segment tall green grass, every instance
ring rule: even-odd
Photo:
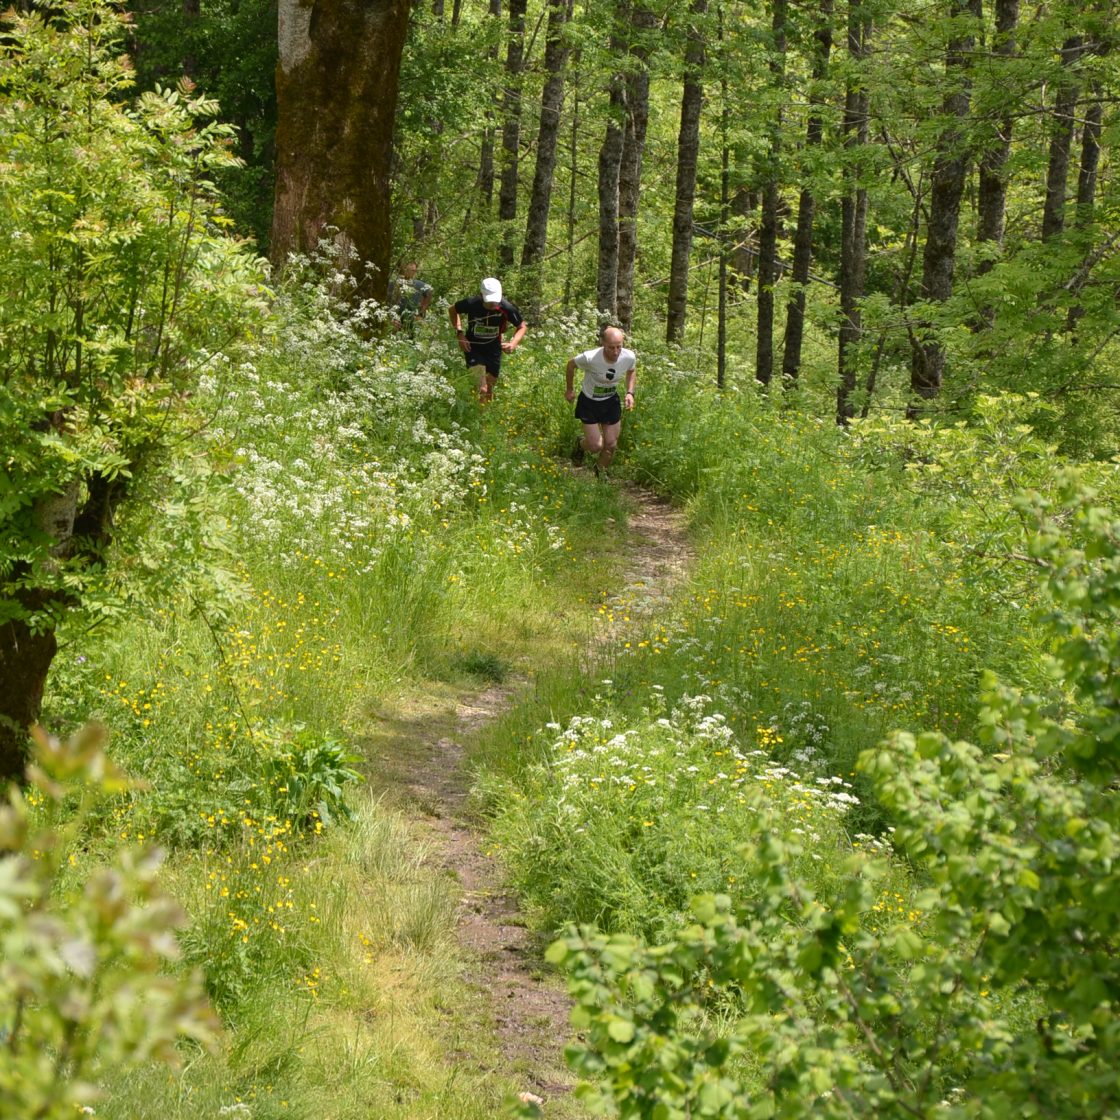
[[[680,351],[640,357],[641,407],[626,419],[619,468],[687,506],[698,546],[690,585],[665,613],[641,621],[625,647],[610,649],[583,679],[556,675],[479,747],[480,791],[521,887],[537,902],[546,925],[593,918],[614,929],[664,933],[680,916],[690,881],[706,890],[721,889],[708,852],[714,846],[733,862],[736,842],[751,835],[751,818],[730,804],[717,816],[697,815],[692,802],[660,801],[650,827],[634,827],[631,797],[602,803],[576,837],[557,808],[566,802],[552,778],[563,760],[555,729],[594,716],[609,698],[613,734],[644,744],[633,751],[658,755],[658,735],[646,713],[703,696],[745,755],[758,750],[805,781],[851,781],[853,801],[844,811],[842,836],[816,852],[822,860],[839,860],[853,836],[877,834],[882,819],[853,768],[858,754],[896,728],[935,728],[954,738],[974,735],[980,671],[990,669],[1028,688],[1047,688],[1046,648],[1030,620],[1034,577],[1010,497],[1021,489],[1054,490],[1057,459],[1019,420],[1023,401],[980,401],[974,423],[940,428],[879,419],[845,430],[810,413],[807,403],[737,384],[721,395],[681,367]],[[1115,496],[1115,464],[1085,464],[1086,474]],[[690,837],[678,850],[659,842],[662,833]]]
[[[384,785],[362,747],[377,740],[378,723],[425,689],[471,690],[497,679],[522,680],[575,655],[584,634],[571,602],[582,593],[585,557],[605,519],[623,517],[617,493],[565,468],[532,432],[511,438],[520,403],[518,381],[534,362],[511,363],[495,405],[483,412],[448,339],[426,328],[414,339],[377,336],[375,315],[336,300],[311,274],[283,288],[267,335],[244,361],[211,370],[199,399],[208,420],[202,431],[227,483],[210,517],[225,519],[237,548],[215,581],[226,594],[206,601],[187,593],[121,625],[71,628],[52,672],[44,717],[56,729],[98,719],[110,728],[110,753],[146,785],[113,803],[93,824],[76,877],[116,845],[158,843],[171,848],[170,885],[190,916],[182,941],[185,967],[198,968],[227,1028],[218,1054],[191,1053],[178,1076],[154,1069],[107,1077],[102,1116],[495,1116],[522,1071],[488,1072],[491,1029],[463,981],[453,935],[458,894],[413,828],[374,801],[368,789]],[[415,764],[417,743],[395,746]]]

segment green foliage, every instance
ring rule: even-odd
[[[229,129],[213,121],[215,103],[181,90],[158,90],[128,104],[129,68],[116,49],[123,21],[116,9],[97,0],[81,0],[69,5],[7,13],[0,69],[0,236],[6,247],[0,263],[0,442],[6,451],[0,474],[0,619],[19,619],[36,629],[52,629],[65,612],[83,600],[102,616],[117,610],[127,585],[105,580],[105,561],[113,539],[132,561],[115,569],[140,578],[157,573],[164,587],[214,565],[214,556],[191,540],[198,532],[217,528],[199,507],[197,486],[205,465],[190,462],[197,449],[182,445],[191,424],[191,392],[201,368],[243,334],[260,291],[261,272],[224,230],[212,175],[235,162],[228,150]],[[113,513],[126,498],[151,497],[141,477],[144,469],[160,470],[170,547],[145,540],[156,519],[138,516],[120,533]]]
[[[776,813],[759,816],[756,836],[744,853],[755,865],[750,897],[708,896],[695,903],[696,922],[659,947],[588,932],[569,934],[550,953],[569,968],[587,1041],[571,1048],[574,1066],[596,1086],[584,1092],[599,1111],[646,1117],[850,1117],[863,1115],[945,1117],[1106,1117],[1119,1106],[1115,1069],[1120,1043],[1115,1006],[1118,815],[1114,795],[1120,566],[1120,524],[1070,477],[1056,501],[1027,495],[1018,504],[1033,527],[1028,549],[1045,573],[1044,593],[1054,645],[1052,689],[1035,696],[986,678],[980,745],[900,732],[860,759],[892,827],[892,846],[921,876],[909,919],[885,927],[871,918],[875,888],[887,861],[863,855],[848,861],[845,880],[821,891],[795,869],[802,844],[790,840]],[[734,1011],[721,1027],[710,1014],[721,1003]]]
[[[68,1120],[103,1097],[100,1084],[122,1075],[127,1066],[156,1060],[175,1065],[179,1040],[212,1043],[216,1022],[204,1001],[197,976],[175,976],[166,970],[179,956],[175,933],[186,923],[181,908],[156,885],[162,858],[158,851],[120,848],[110,863],[86,870],[80,839],[86,819],[98,802],[129,787],[129,783],[103,754],[104,732],[88,727],[63,744],[40,733],[26,793],[12,789],[9,804],[0,809],[0,1041],[0,1110],[5,1116]],[[84,881],[76,885],[73,868],[78,867]]]

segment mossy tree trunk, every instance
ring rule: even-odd
[[[360,295],[383,297],[387,289],[390,256],[389,175],[401,56],[408,24],[409,0],[321,0],[313,5],[299,0],[279,0],[279,59],[276,80],[278,110],[276,195],[271,244],[271,260],[282,265],[289,253],[314,250],[322,238],[334,243],[342,260],[351,259],[360,273]]]

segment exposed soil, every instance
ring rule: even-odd
[[[558,977],[543,970],[540,939],[528,930],[514,894],[503,885],[501,866],[487,855],[485,837],[472,827],[467,810],[470,776],[464,765],[464,742],[511,705],[519,686],[515,683],[494,686],[459,701],[450,720],[416,720],[415,737],[404,759],[397,753],[392,782],[436,835],[442,865],[462,887],[457,937],[470,971],[468,977],[492,1023],[501,1050],[494,1058],[495,1067],[522,1077],[524,1090],[546,1100],[568,1092],[569,1082],[561,1054],[569,1033],[570,1002]],[[667,601],[675,584],[684,576],[691,558],[683,513],[648,491],[620,482],[630,508],[627,529],[614,544],[626,570],[626,586],[617,603],[608,602],[608,617],[585,653],[590,665]],[[398,744],[408,737],[400,727],[392,737]]]

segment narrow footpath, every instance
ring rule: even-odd
[[[421,720],[412,725],[413,739],[403,757],[398,753],[392,782],[411,804],[410,812],[432,831],[438,863],[461,889],[456,935],[470,985],[477,991],[480,1021],[491,1022],[500,1050],[493,1057],[493,1068],[521,1078],[524,1091],[545,1102],[567,1093],[572,1083],[561,1056],[568,1036],[570,1003],[560,979],[546,972],[541,960],[542,944],[527,928],[514,894],[503,884],[501,866],[486,854],[486,839],[471,824],[467,810],[470,777],[464,744],[513,704],[519,685],[514,682],[496,685],[460,700],[450,727],[426,726]],[[585,665],[592,666],[665,605],[688,570],[692,559],[683,513],[647,490],[620,482],[629,508],[626,535],[620,550],[626,574],[625,602],[608,604],[584,653]]]

